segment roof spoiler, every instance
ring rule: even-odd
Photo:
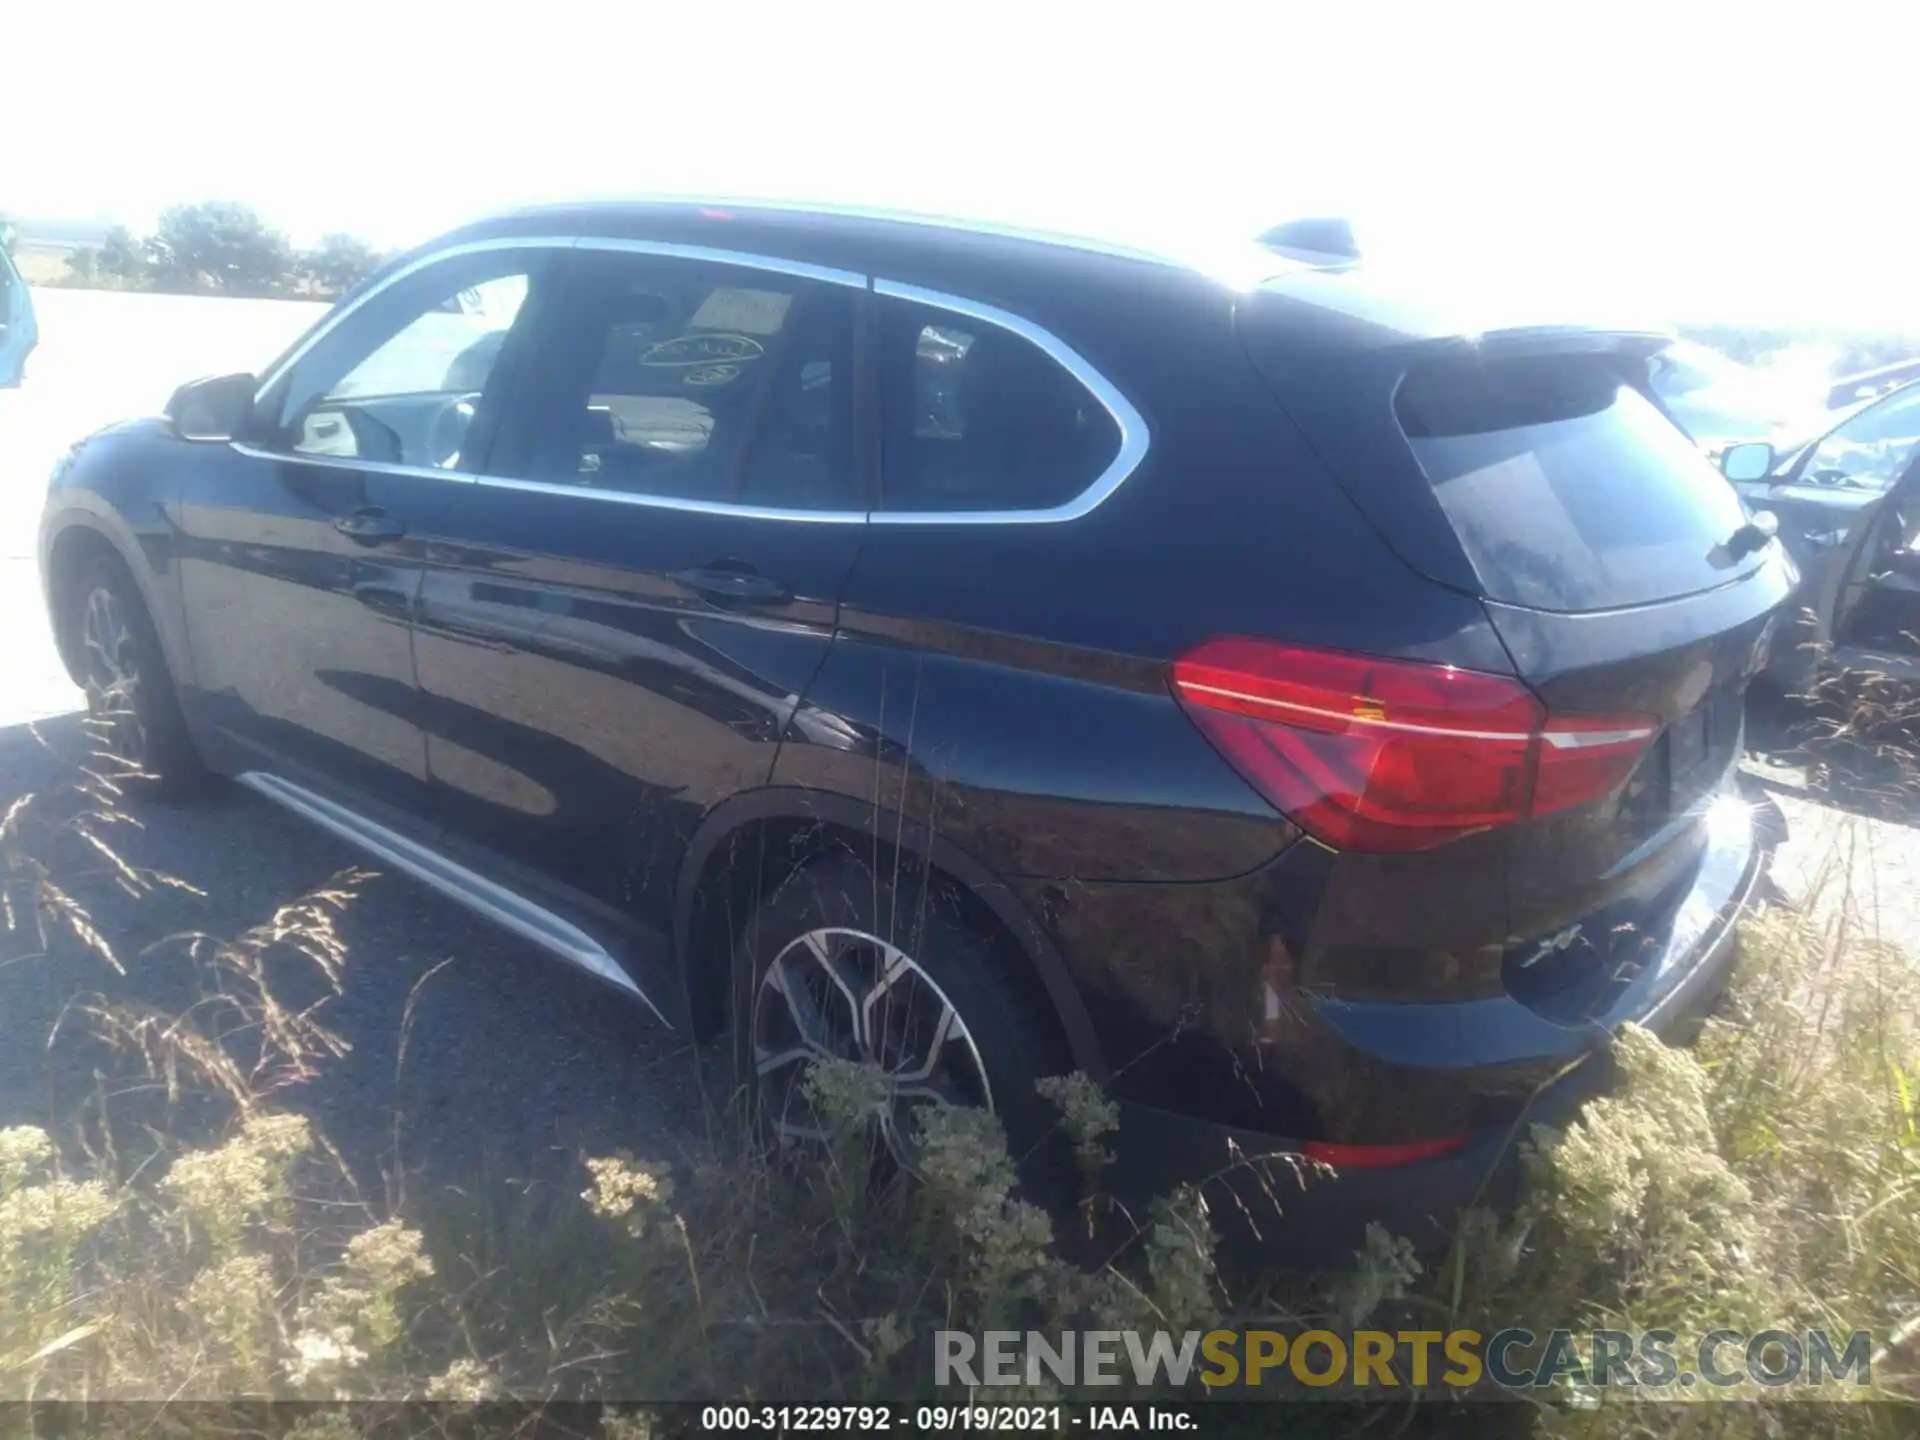
[[[1435,337],[1412,342],[1408,348],[1431,354],[1490,354],[1503,356],[1558,355],[1585,353],[1626,355],[1642,359],[1655,354],[1672,343],[1673,335],[1655,330],[1631,330],[1548,324],[1494,329],[1476,334]]]
[[[1255,238],[1260,245],[1305,263],[1319,265],[1351,263],[1360,259],[1361,254],[1348,219],[1333,217],[1307,217],[1284,222],[1261,233]]]

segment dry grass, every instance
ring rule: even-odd
[[[1875,671],[1843,670],[1823,662],[1808,695],[1801,697],[1808,713],[1797,737],[1800,751],[1809,764],[1816,789],[1843,795],[1871,811],[1910,818],[1920,804],[1920,766],[1915,759],[1916,736],[1920,736],[1920,693],[1912,685]]]

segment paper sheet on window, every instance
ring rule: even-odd
[[[779,332],[791,303],[791,296],[785,293],[739,288],[722,287],[712,291],[693,316],[687,329],[723,331],[759,336],[769,336]]]

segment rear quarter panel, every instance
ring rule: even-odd
[[[1298,833],[1220,759],[1171,698],[1167,663],[1210,635],[1263,633],[1307,644],[1438,659],[1495,671],[1510,667],[1477,602],[1431,585],[1398,560],[1329,477],[1252,367],[1232,328],[1230,291],[1202,276],[1142,265],[1122,306],[1109,278],[1064,265],[1058,273],[909,273],[908,282],[1000,306],[1052,331],[1103,373],[1145,418],[1150,440],[1142,463],[1107,500],[1081,519],[1054,523],[874,524],[844,587],[840,633],[780,754],[773,783],[816,787],[877,801],[949,835],[1004,875],[1184,883],[1247,873],[1283,850]]]

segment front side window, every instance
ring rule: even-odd
[[[1883,493],[1895,484],[1920,457],[1920,384],[1915,384],[1855,414],[1820,441],[1801,468],[1796,483],[1859,492]]]
[[[467,442],[482,404],[499,403],[489,392],[504,345],[524,312],[542,252],[528,250],[454,257],[403,279],[352,314],[295,365],[280,391],[267,446],[287,453],[451,470],[473,468]]]
[[[582,252],[556,319],[529,364],[533,379],[521,424],[524,441],[497,466],[522,478],[639,495],[781,509],[865,511],[852,434],[853,291],[844,287],[746,268],[641,254]]]
[[[1084,492],[1112,464],[1122,443],[1118,426],[1104,405],[1068,370],[1032,341],[988,322],[901,300],[882,300],[883,509],[902,512],[1035,511],[1063,505]]]

